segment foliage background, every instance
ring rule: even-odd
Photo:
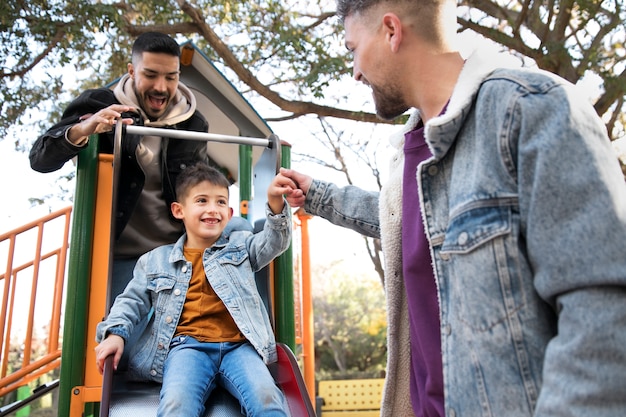
[[[351,60],[343,45],[342,30],[334,16],[334,0],[264,0],[253,2],[241,0],[121,0],[10,0],[0,2],[0,141],[9,141],[13,149],[26,152],[39,133],[46,129],[78,91],[107,84],[125,72],[133,39],[142,32],[154,30],[167,33],[181,40],[191,39],[244,95],[282,138],[292,142],[295,167],[323,166],[314,172],[322,178],[378,190],[383,182],[387,157],[383,138],[396,127],[382,124],[371,112],[373,106],[368,89],[351,80]],[[594,95],[590,98],[604,121],[611,141],[625,138],[624,98],[626,94],[626,14],[623,0],[458,0],[458,30],[474,44],[487,40],[514,54],[525,64],[557,73],[571,82],[593,87]],[[314,273],[314,280],[326,279],[323,295],[316,295],[316,311],[322,312],[316,324],[319,357],[321,368],[344,375],[381,371],[375,361],[384,361],[379,324],[382,295],[378,285],[355,279],[354,271],[337,271],[324,264]],[[74,170],[69,168],[59,173],[52,189],[43,194],[30,195],[31,204],[47,204],[54,199],[71,200]],[[382,275],[380,244],[375,240],[362,238],[375,275]],[[350,300],[358,298],[366,302],[355,306]],[[354,358],[371,358],[364,364]]]
[[[50,103],[49,109],[56,113],[70,96],[57,100],[65,91],[63,75],[69,73],[76,75],[77,88],[102,85],[124,73],[132,39],[142,32],[154,30],[193,39],[211,59],[222,65],[230,79],[250,98],[264,97],[263,116],[272,121],[288,120],[308,114],[342,119],[380,122],[359,103],[349,100],[350,88],[336,89],[336,82],[350,74],[350,57],[342,45],[341,30],[334,16],[334,2],[330,0],[265,0],[258,2],[223,0],[94,1],[74,0],[10,0],[1,4],[0,15],[1,56],[0,92],[2,99],[2,115],[0,121],[0,138],[13,124],[30,123],[29,110]],[[495,42],[526,60],[534,60],[539,67],[558,74],[574,83],[593,73],[600,82],[600,90],[594,104],[599,114],[604,115],[609,134],[613,139],[624,136],[624,98],[626,94],[625,49],[625,16],[623,0],[459,0],[459,31],[471,31]]]

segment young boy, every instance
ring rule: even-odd
[[[253,271],[258,271],[287,249],[290,242],[292,224],[289,209],[282,197],[297,187],[279,173],[268,188],[267,220],[263,231],[256,234],[246,231],[223,232],[234,211],[229,206],[229,182],[219,171],[201,163],[185,169],[179,176],[176,185],[176,201],[170,205],[174,217],[183,221],[186,233],[174,244],[159,247],[141,256],[135,268],[133,278],[122,294],[117,297],[106,320],[97,326],[96,362],[101,374],[105,358],[114,354],[114,368],[118,365],[127,340],[141,321],[150,315],[148,325],[130,351],[128,373],[131,379],[162,382],[157,417],[174,416],[190,417],[203,415],[206,400],[216,385],[221,385],[237,398],[248,416],[287,416],[283,406],[283,394],[276,385],[266,365],[277,360],[275,341],[269,318],[256,287]]]

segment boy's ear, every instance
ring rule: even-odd
[[[175,201],[171,203],[171,211],[174,218],[182,220],[184,216],[183,213],[182,205],[178,202]]]
[[[229,207],[229,214],[228,219],[229,221],[232,217],[234,213],[234,211],[232,207]]]

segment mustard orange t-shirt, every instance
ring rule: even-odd
[[[215,292],[206,277],[202,261],[204,250],[184,248],[184,257],[192,263],[192,275],[180,319],[176,331],[176,335],[188,335],[202,342],[237,342],[245,340],[223,302]]]

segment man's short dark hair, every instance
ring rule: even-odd
[[[224,174],[217,169],[203,162],[199,162],[184,169],[177,177],[175,189],[177,202],[181,202],[191,188],[205,181],[206,181],[215,186],[229,189],[230,183]]]
[[[176,41],[168,35],[157,32],[146,32],[137,37],[133,45],[132,52],[133,61],[137,58],[141,58],[143,52],[160,53],[164,53],[170,55],[175,56],[180,58],[180,48]]]
[[[396,6],[405,7],[409,10],[418,12],[423,7],[424,7],[438,3],[436,0],[336,0],[337,9],[336,10],[336,15],[343,24],[347,16],[365,12],[369,9],[381,3],[384,3],[389,6]]]
[[[362,12],[379,3],[381,0],[337,0],[337,16],[342,23],[347,16],[358,12]]]

